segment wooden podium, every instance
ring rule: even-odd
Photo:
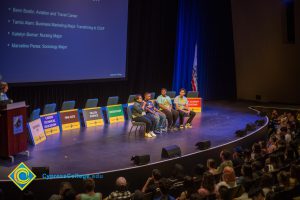
[[[18,154],[25,151],[28,157],[29,153],[27,145],[28,143],[27,141],[28,137],[26,124],[27,114],[27,107],[25,102],[16,102],[18,103],[7,104],[5,108],[0,110],[0,157],[11,158],[12,162],[14,162],[14,155]]]

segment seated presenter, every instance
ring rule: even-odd
[[[8,103],[12,103],[12,100],[9,99],[6,93],[7,93],[8,89],[8,84],[5,82],[1,82],[0,89],[0,101],[4,102],[4,101]]]
[[[146,114],[145,110],[146,102],[144,101],[143,100],[141,95],[136,95],[134,99],[134,103],[131,111],[132,113],[132,120],[136,122],[144,122],[146,125],[146,130],[145,137],[147,138],[151,138],[156,136],[157,135],[153,132],[155,128],[155,122],[156,124],[155,118],[152,117]]]
[[[151,100],[151,94],[147,92],[144,95],[144,99],[146,103],[145,109],[147,114],[154,118],[155,118],[156,121],[155,132],[159,133],[163,133],[162,132],[167,130],[165,129],[166,123],[166,115],[154,106],[153,102]]]
[[[170,97],[166,95],[167,90],[164,88],[162,88],[161,91],[161,95],[157,97],[157,102],[161,111],[165,114],[168,122],[168,129],[171,130],[177,130],[176,126],[176,122],[178,118],[178,111],[174,110],[172,107],[172,102]]]
[[[180,91],[179,95],[176,97],[175,97],[174,101],[176,108],[176,109],[179,113],[180,128],[185,128],[183,127],[190,128],[192,128],[192,124],[191,126],[192,121],[194,118],[196,114],[195,112],[189,109],[188,102],[187,98],[185,97],[186,91],[183,87]],[[183,126],[184,121],[184,117],[188,117],[188,119],[184,127],[184,125]]]

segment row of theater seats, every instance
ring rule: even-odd
[[[39,118],[41,114],[42,115],[46,115],[47,114],[56,112],[57,108],[57,104],[55,103],[45,104],[42,114],[40,108],[33,110],[30,116],[29,121],[32,121]],[[76,101],[72,100],[73,101],[64,101],[61,107],[61,111],[74,109],[75,107]],[[90,108],[97,107],[98,105],[98,98],[95,98],[91,99],[87,99],[86,103],[84,108]],[[106,106],[115,105],[119,104],[119,97],[117,96],[110,96],[112,97],[108,97],[107,104]],[[200,94],[196,91],[188,91],[187,93],[187,97],[192,98],[200,96],[198,95]],[[172,99],[174,99],[176,95],[176,91],[167,91],[167,96],[168,96]],[[129,95],[127,103],[133,103],[135,95],[137,94],[132,94],[134,95]],[[155,100],[155,94],[153,91],[151,94],[151,98]]]

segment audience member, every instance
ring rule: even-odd
[[[59,194],[54,194],[48,199],[51,200],[62,200],[62,194],[66,191],[64,190],[70,189],[72,188],[71,184],[68,182],[62,182],[60,183]]]
[[[193,178],[190,176],[185,176],[184,178],[184,182],[183,184],[184,190],[177,199],[178,200],[185,200],[190,199],[191,194],[192,194],[196,191]]]
[[[169,180],[165,178],[161,178],[159,182],[159,187],[161,194],[161,196],[157,198],[154,198],[154,200],[175,200],[175,198],[169,194],[169,190],[171,186],[171,184]]]
[[[96,193],[95,190],[95,181],[91,178],[84,180],[84,185],[85,193],[80,194],[79,193],[76,197],[77,200],[102,200],[102,194],[100,193]]]
[[[225,150],[223,150],[222,152],[221,150],[220,157],[222,161],[222,162],[218,168],[217,169],[217,173],[222,173],[223,171],[226,166],[233,167],[233,164],[231,160],[230,161],[231,153],[229,151]]]
[[[116,181],[116,190],[111,193],[107,198],[109,200],[126,200],[131,198],[131,193],[127,188],[127,182],[125,178],[123,177],[118,177]]]
[[[207,166],[208,172],[212,173],[214,175],[218,173],[218,169],[217,171],[215,164],[215,160],[213,159],[208,159],[207,162]]]
[[[162,177],[160,170],[156,169],[153,169],[152,172],[152,176],[148,178],[145,184],[142,189],[142,192],[146,193],[151,192],[152,192],[154,197],[158,197],[156,196],[160,193],[159,188],[159,181]]]
[[[198,189],[198,193],[200,194],[202,198],[204,198],[212,194],[215,194],[216,192],[216,187],[214,175],[209,172],[205,172],[203,176],[202,184],[201,185],[200,189]]]

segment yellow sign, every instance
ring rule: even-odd
[[[86,121],[86,127],[90,127],[99,126],[103,125],[104,123],[103,119],[98,119],[96,120],[92,120]]]
[[[8,178],[14,182],[20,189],[20,190],[24,190],[36,177],[36,176],[22,161],[8,176]]]

